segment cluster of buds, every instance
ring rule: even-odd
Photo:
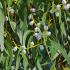
[[[55,16],[58,17],[59,16],[59,12],[61,8],[61,5],[59,4],[56,5],[56,10],[53,12],[52,8],[49,12],[52,14],[55,12]]]
[[[34,25],[34,29],[33,27],[34,32],[34,36],[38,41],[42,39],[43,39],[43,30],[47,32],[46,35],[49,36],[51,35],[51,31],[50,33],[48,25],[44,24],[44,25],[39,21],[41,20],[37,21],[35,19],[35,15],[33,14],[36,14],[36,9],[35,8],[31,8],[30,10],[30,14],[28,15],[29,25],[32,26]],[[42,25],[42,29],[41,27]],[[57,5],[57,7],[58,7],[58,6]],[[36,22],[35,23],[35,21],[36,21]],[[33,42],[32,41],[32,43],[33,43]]]
[[[67,10],[69,10],[70,8],[70,4],[66,4],[65,6],[64,4],[64,9]]]
[[[21,46],[22,50],[23,53],[26,54],[26,47],[25,46]],[[16,47],[14,47],[13,50],[15,52],[19,49]]]
[[[61,6],[62,5],[58,4],[56,6],[56,11],[55,14],[57,18],[59,16],[59,12],[61,8]]]
[[[41,31],[39,27],[35,27],[34,32],[35,32],[34,35],[38,41],[39,40],[43,37],[42,36]]]
[[[28,18],[29,22],[30,20],[29,25],[33,26],[35,22],[34,22],[33,18],[36,13],[36,9],[35,8],[31,8],[30,11],[31,12],[28,16]]]
[[[35,33],[34,35],[38,41],[39,40],[43,38],[42,37],[41,33]]]
[[[20,46],[22,47],[22,51],[25,55],[26,53],[26,47],[25,46]]]
[[[37,40],[39,40],[43,38],[43,35],[41,29],[38,27],[36,27],[34,31],[35,32],[34,35],[35,36]],[[43,27],[45,32],[47,36],[50,36],[51,35],[51,31],[50,33],[48,25],[44,24]]]
[[[62,0],[62,4],[64,5],[64,9],[67,10],[69,10],[70,9],[70,5],[69,2],[68,4],[66,0]]]
[[[62,0],[62,4],[66,5],[65,4],[68,2],[66,0]]]
[[[62,4],[63,4],[65,10],[69,10],[70,9],[70,5],[69,2],[68,4],[66,0],[62,0]],[[56,6],[55,15],[57,17],[59,17],[59,12],[61,9],[61,4],[57,4]],[[50,13],[53,14],[53,10],[51,8]]]
[[[44,24],[44,29],[47,33],[47,36],[50,36],[51,35],[51,31],[49,31],[49,28],[47,24]]]

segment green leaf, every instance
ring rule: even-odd
[[[7,0],[7,3],[10,7],[12,4],[12,0]]]
[[[23,40],[23,45],[25,45],[27,36],[34,31],[28,30],[25,32],[24,31]]]
[[[18,70],[19,68],[20,61],[20,57],[18,53],[17,55],[16,64],[15,70]]]
[[[16,22],[14,22],[10,20],[10,24],[13,31],[15,32],[16,28]]]
[[[10,42],[8,42],[8,40],[5,40],[4,43],[5,44],[6,48],[5,52],[10,55],[12,57],[13,56],[12,45],[10,44]],[[6,50],[8,50],[6,51]],[[8,52],[7,52],[8,51]]]
[[[6,47],[5,52],[9,55],[6,57],[10,57],[7,59],[9,59],[8,64],[8,69],[10,69],[12,62],[13,58],[13,54],[12,45],[7,41],[9,40],[5,40],[5,42],[4,42]]]
[[[51,55],[51,60],[53,60],[57,52],[57,46],[56,48],[57,44],[56,46],[55,43],[54,44],[52,40],[51,42],[51,46],[49,47]]]
[[[42,70],[41,64],[40,63],[40,59],[38,57],[37,62],[37,64],[38,70]]]
[[[52,59],[52,61],[56,59],[58,57],[59,53],[56,52]]]
[[[24,70],[27,70],[28,62],[28,60],[26,56],[24,55],[26,54],[21,53],[23,60],[23,62]]]
[[[33,3],[33,0],[27,0],[27,2],[28,4]]]
[[[2,54],[4,53],[1,53],[0,58],[0,63],[3,62],[4,64],[5,59],[4,55]]]
[[[56,41],[52,41],[51,39],[51,46],[50,47],[54,48],[52,53],[55,52],[54,54],[50,54],[52,55],[50,56],[55,55],[57,51],[58,53],[63,54],[61,55],[65,58],[69,65],[70,65],[70,58],[68,56],[66,50],[62,47],[64,46],[62,46],[58,43]],[[50,48],[50,50],[51,50],[51,49]],[[54,51],[54,49],[55,49],[55,50]],[[53,56],[53,57],[54,57],[55,56]]]
[[[44,24],[46,20],[46,16],[47,12],[46,12],[43,14],[42,21],[39,23]]]
[[[54,61],[51,66],[50,70],[56,70],[54,69],[55,67],[55,61]]]
[[[70,53],[69,51],[68,56],[70,59]]]
[[[53,0],[52,2],[52,11],[54,14],[55,10],[55,5]]]
[[[5,68],[7,70],[9,70],[9,66],[8,65],[9,61],[9,57],[6,57],[6,61]]]
[[[0,1],[0,48],[2,52],[4,49],[4,16],[3,7],[1,3]]]
[[[32,41],[33,36],[30,36],[30,37],[27,44],[27,48],[30,47],[31,39]]]
[[[10,55],[7,49],[4,50],[7,55],[10,56]]]
[[[59,25],[61,22],[61,9],[59,12]]]
[[[64,23],[63,21],[60,25],[62,37],[64,34],[66,37],[65,25],[64,27]]]
[[[24,21],[20,20],[20,28],[22,31],[26,31],[28,29],[28,25],[27,25],[26,21]]]

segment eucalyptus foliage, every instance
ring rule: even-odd
[[[0,0],[0,70],[70,70],[70,2],[69,0],[65,1],[67,0]]]

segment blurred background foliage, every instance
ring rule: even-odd
[[[70,5],[69,5],[69,9],[67,5],[67,4],[70,4],[70,2],[70,1],[67,1],[64,5],[62,1],[64,1],[65,3],[66,0],[0,0],[0,70],[70,70]],[[61,5],[60,6],[57,10],[57,5]]]

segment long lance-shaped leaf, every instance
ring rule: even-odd
[[[4,18],[3,7],[1,3],[0,1],[0,48],[2,52],[4,49]]]
[[[65,49],[66,48],[62,48],[64,47],[62,46],[58,43],[54,41],[51,40],[51,47],[54,48],[52,51],[54,51],[54,49],[55,49],[55,53],[52,54],[54,54],[53,57],[54,60],[54,57],[57,52],[61,54],[63,54],[61,55],[65,58],[69,65],[70,65],[70,58],[69,58]]]
[[[20,57],[18,53],[16,61],[16,66],[15,70],[18,70],[19,68],[20,61]]]
[[[23,40],[23,45],[25,45],[27,36],[34,31],[28,30],[24,33]]]
[[[39,60],[38,58],[37,63],[38,70],[42,70],[42,68]]]
[[[25,54],[21,53],[23,60],[23,62],[24,70],[27,70],[28,62],[28,60]]]

